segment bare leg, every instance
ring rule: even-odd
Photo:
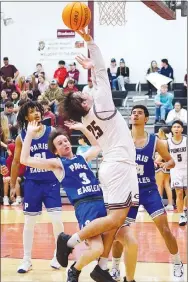
[[[114,229],[114,230],[104,233],[103,236],[104,251],[102,255],[103,258],[108,258],[111,248],[112,245],[114,240],[115,234],[116,236],[117,229]]]
[[[168,204],[170,205],[173,205],[172,192],[170,185],[170,174],[164,174],[164,185],[168,200]]]
[[[175,188],[176,194],[176,202],[178,213],[183,213],[183,207],[184,203],[183,196],[183,189]]]
[[[99,235],[95,237],[88,240],[87,241],[88,245],[89,243],[89,249],[85,251],[84,252],[76,263],[74,267],[79,271],[80,271],[84,268],[83,267],[87,265],[91,262],[99,258],[103,252],[104,248],[103,247],[103,241],[101,236]]]
[[[156,178],[156,182],[158,187],[158,191],[159,191],[161,197],[163,197],[164,185],[164,173],[161,171],[160,171],[155,174]]]
[[[187,195],[184,197],[184,210],[188,209],[187,208]],[[186,193],[187,194],[187,191],[185,191]],[[186,188],[186,190],[187,190],[187,189]]]
[[[11,177],[3,177],[4,191],[4,196],[7,196],[8,197],[9,188],[10,178]]]
[[[21,197],[21,195],[20,184],[21,180],[18,176],[15,187],[16,191],[16,195],[17,197]]]
[[[170,253],[174,255],[178,253],[178,247],[176,239],[172,233],[169,227],[167,219],[167,215],[165,214],[159,216],[154,219],[154,222],[156,225],[163,238],[168,249]]]

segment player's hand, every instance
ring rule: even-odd
[[[77,31],[76,32],[87,42],[92,41],[92,37],[90,35],[90,30],[89,28],[87,34],[85,30],[86,29],[82,29]]]
[[[169,169],[169,165],[168,162],[156,162],[156,163],[160,168],[165,169],[163,170]]]
[[[75,56],[77,57],[75,58],[80,65],[83,65],[81,66],[85,69],[91,69],[94,65],[91,59],[86,57],[83,55],[79,56]]]
[[[4,176],[8,174],[9,172],[8,168],[6,167],[8,166],[2,165],[0,169],[0,173]]]
[[[38,132],[40,129],[40,125],[37,125],[39,124],[35,121],[31,121],[33,122],[29,122],[27,128],[27,134],[28,134],[33,137],[35,137]]]
[[[16,189],[12,187],[10,190],[10,198],[13,202],[15,199],[16,193]]]
[[[72,130],[77,130],[81,131],[85,128],[83,124],[80,122],[76,122],[72,120],[68,121],[64,121],[66,122],[64,123],[66,127],[67,127]]]

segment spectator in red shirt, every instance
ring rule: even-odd
[[[64,93],[65,94],[66,94],[70,92],[77,92],[78,90],[78,89],[75,85],[75,83],[73,79],[69,79],[66,89],[65,87],[63,91]]]
[[[77,83],[78,85],[79,75],[80,73],[78,69],[76,69],[76,63],[74,62],[70,64],[69,63],[70,71],[69,69],[68,74],[63,86],[64,88],[66,87],[69,80],[69,79],[73,79],[76,85]]]
[[[4,83],[7,77],[11,77],[14,80],[16,80],[17,76],[18,78],[19,72],[15,66],[14,65],[10,65],[9,62],[9,61],[8,57],[4,57],[3,62],[4,60],[4,65],[0,70],[3,81]]]
[[[43,100],[39,103],[43,106],[44,112],[43,120],[48,119],[50,118],[51,120],[51,126],[55,127],[56,118],[54,114],[50,111],[50,107],[49,102],[48,100]]]
[[[60,60],[58,64],[59,64],[59,68],[55,71],[54,76],[54,77],[57,81],[60,88],[61,87],[62,89],[65,80],[67,76],[68,72],[67,74],[67,69],[65,67],[65,61],[61,60]]]
[[[10,183],[10,175],[12,163],[14,156],[15,149],[15,145],[14,143],[10,143],[8,146],[7,151],[9,156],[8,157],[6,161],[6,166],[8,170],[8,174],[3,177],[4,189],[4,196],[3,201],[4,205],[9,205],[9,201],[8,194]],[[25,166],[21,165],[20,164],[19,173],[19,177],[17,178],[16,187],[15,185],[16,193],[16,199],[10,199],[14,201],[12,205],[19,205],[21,202],[21,198],[20,187],[21,177],[24,175],[25,171]]]
[[[3,83],[2,88],[1,90],[5,90],[8,95],[8,98],[11,99],[11,96],[13,92],[17,92],[18,90],[13,82],[13,79],[11,77],[7,77],[6,80],[6,81],[7,82]]]

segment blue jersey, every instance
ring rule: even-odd
[[[84,158],[80,155],[75,155],[72,159],[62,158],[60,158],[61,161],[63,165],[65,174],[64,178],[61,182],[64,189],[72,205],[73,205],[78,201],[82,199],[84,199],[88,197],[102,197],[103,195],[98,181],[91,170],[90,169],[87,163]]]
[[[51,153],[48,149],[48,141],[52,128],[44,125],[44,131],[41,137],[40,138],[32,139],[32,142],[30,148],[30,155],[33,157],[46,158],[44,159],[55,158],[55,155]],[[43,169],[32,168],[30,167],[26,167],[26,171],[24,176],[28,179],[38,180],[45,181],[52,181],[52,182],[56,181],[56,178],[53,172]],[[20,134],[22,141],[24,140],[26,135],[26,131],[22,130]]]
[[[155,135],[151,134],[148,134],[148,141],[146,145],[144,147],[140,148],[136,148],[136,154],[137,172],[138,176],[139,190],[142,189],[146,188],[153,189],[157,189],[157,187],[155,177],[155,171],[154,160],[156,143],[157,139]]]

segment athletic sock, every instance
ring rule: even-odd
[[[107,270],[108,258],[100,257],[98,264],[101,269],[103,270]]]
[[[77,244],[81,243],[81,240],[78,234],[79,233],[75,233],[75,235],[74,233],[68,241],[67,244],[68,247],[74,248]]]
[[[112,270],[114,268],[118,270],[119,270],[119,267],[121,258],[116,258],[112,257]]]
[[[181,261],[179,253],[178,253],[174,255],[173,256],[174,264],[181,264]]]

